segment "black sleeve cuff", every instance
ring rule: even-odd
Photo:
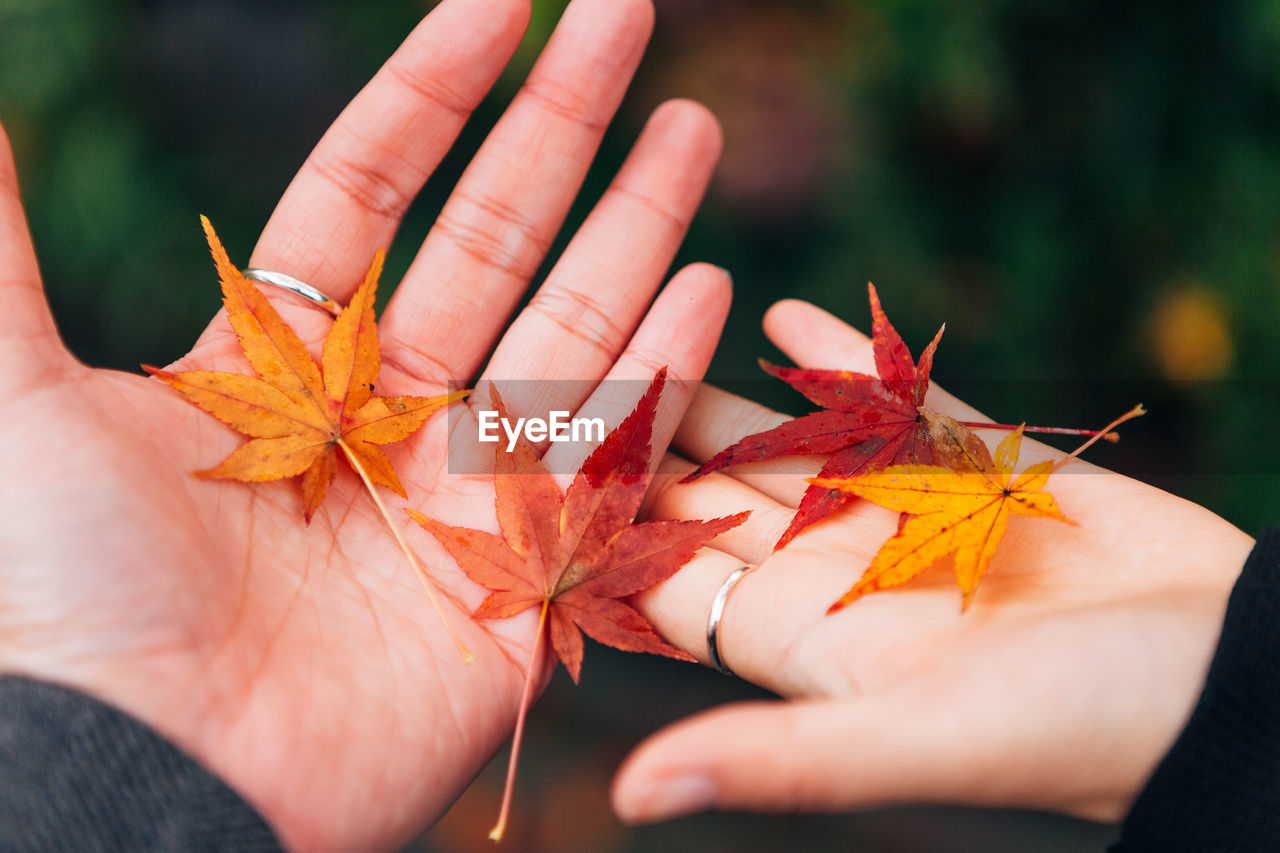
[[[1138,798],[1123,827],[1121,841],[1111,849],[1116,853],[1191,851],[1213,852],[1280,850],[1280,530],[1267,529],[1258,540],[1230,596],[1220,639],[1201,696],[1186,726]]]
[[[263,819],[238,795],[196,761],[138,721],[87,695],[64,687],[13,676],[0,677],[0,849],[7,851],[281,851],[280,845]]]

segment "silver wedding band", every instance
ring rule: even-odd
[[[737,584],[753,567],[746,565],[736,570],[726,578],[713,600],[706,633],[708,656],[712,665],[720,672],[726,675],[736,675],[725,662],[719,648],[718,637],[719,627],[730,595]]]
[[[318,305],[336,317],[341,313],[342,308],[332,299],[314,287],[289,275],[275,271],[257,268],[247,268],[242,271],[242,275],[246,278],[290,291],[301,296]]]

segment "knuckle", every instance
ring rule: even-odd
[[[387,219],[399,219],[409,207],[414,193],[404,190],[405,182],[400,180],[383,165],[372,159],[354,158],[335,153],[317,153],[310,162],[314,171],[343,194],[360,209],[370,214]],[[415,190],[419,183],[415,175],[413,182]]]
[[[411,95],[463,121],[469,116],[474,106],[472,101],[448,86],[437,77],[415,73],[408,67],[392,63],[388,68],[388,72],[397,85],[409,91]]]
[[[646,348],[633,347],[626,352],[627,360],[643,369],[642,374],[656,374],[659,370],[670,367],[671,361],[670,356],[660,352],[656,352]],[[668,381],[674,381],[676,377],[668,375]]]
[[[531,301],[528,308],[561,328],[572,337],[597,350],[609,355],[616,355],[617,342],[625,340],[626,334],[608,315],[600,304],[586,293],[565,288],[543,287]]]
[[[534,102],[540,108],[554,115],[593,131],[603,132],[606,124],[596,113],[587,99],[549,77],[543,76],[530,76],[521,91],[522,96]]]
[[[691,216],[679,214],[666,205],[639,189],[623,184],[617,184],[611,189],[614,193],[638,205],[648,212],[655,215],[661,222],[664,227],[675,233],[682,234],[691,226]]]
[[[393,334],[383,333],[383,345],[382,360],[384,367],[399,373],[419,383],[441,383],[454,375],[452,369],[444,360],[406,342]]]
[[[550,247],[550,240],[536,229],[530,221],[514,209],[482,193],[459,189],[439,217],[433,229],[483,265],[517,276],[532,278],[542,258]]]

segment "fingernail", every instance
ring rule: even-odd
[[[653,783],[648,792],[640,797],[640,806],[629,818],[631,822],[643,823],[671,819],[704,811],[713,806],[716,799],[716,789],[709,779],[699,776],[683,776],[666,779]]]
[[[731,284],[734,282],[733,275],[731,271],[725,267],[721,266],[716,267],[721,270],[729,280]]]

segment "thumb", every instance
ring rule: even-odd
[[[1039,722],[1019,719],[998,705],[979,707],[967,697],[900,688],[889,693],[854,699],[743,703],[704,712],[657,733],[628,757],[615,780],[612,803],[621,820],[631,823],[657,821],[711,809],[763,811],[830,811],[924,802],[1056,808],[1093,817],[1113,817],[1096,806],[1099,766],[1107,763],[1073,737],[1055,741]]]
[[[965,737],[941,714],[929,716],[931,731],[898,732],[905,720],[892,720],[882,701],[864,700],[741,703],[703,713],[664,729],[639,747],[625,762],[613,785],[613,804],[620,818],[631,824],[667,819],[709,809],[764,811],[813,811],[840,810],[925,798],[940,792],[948,771],[935,747],[954,750],[945,742],[948,735],[961,743]]]
[[[21,376],[26,379],[54,367],[67,367],[72,361],[60,341],[42,289],[40,276],[19,193],[17,172],[7,134],[0,126],[0,301],[5,307],[0,313],[0,374]]]

